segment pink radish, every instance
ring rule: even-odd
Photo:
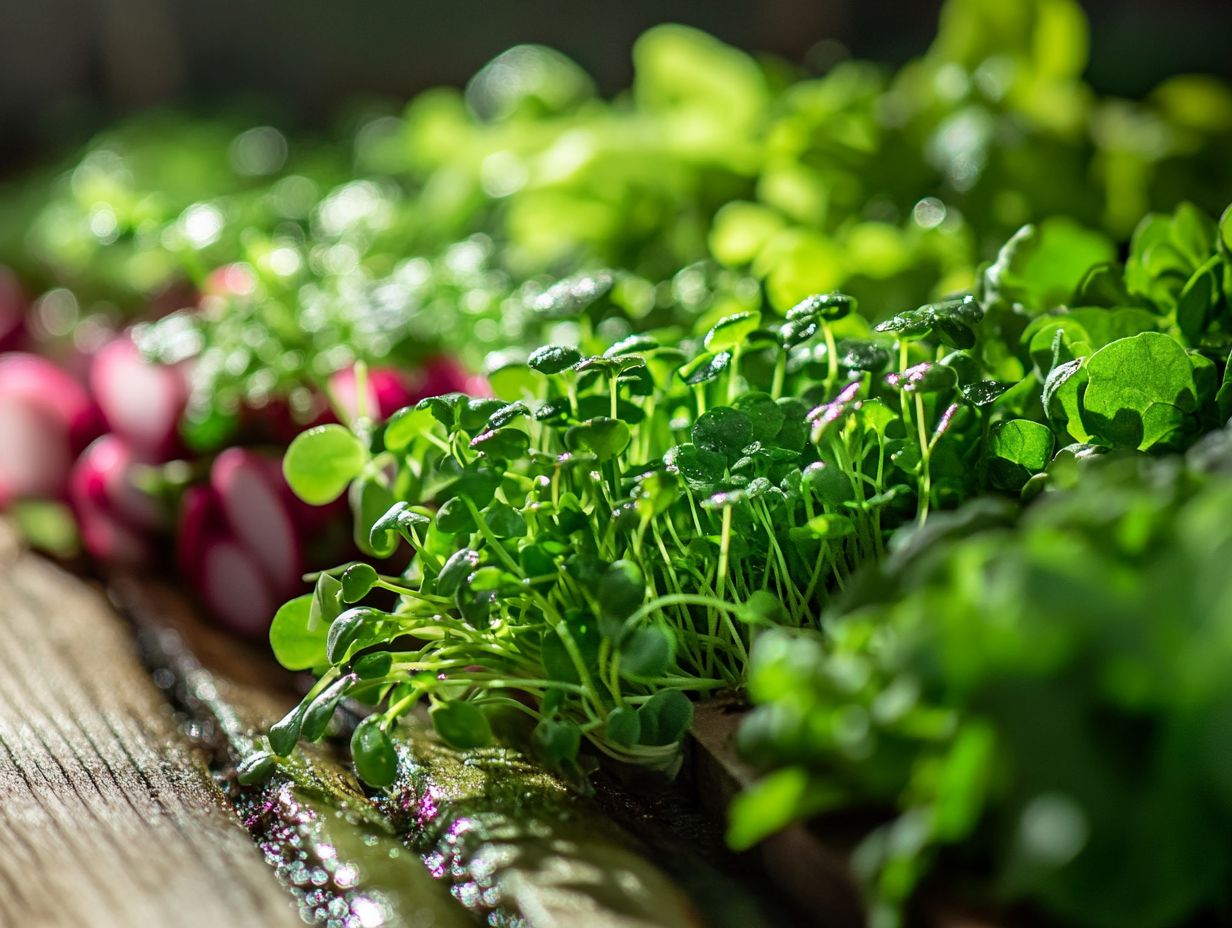
[[[281,478],[275,480],[274,473],[263,457],[247,449],[230,448],[220,454],[212,467],[210,480],[234,538],[246,548],[269,579],[270,588],[279,593],[294,591],[299,583],[303,568],[298,536],[284,500],[284,490]]]
[[[31,354],[9,353],[0,356],[0,506],[21,498],[60,498],[65,494],[74,454],[96,434],[98,419],[85,391],[78,383],[50,362]]]
[[[200,592],[207,607],[225,625],[244,636],[257,637],[265,633],[277,607],[276,597],[251,554],[235,540],[217,537],[207,540],[200,567]]]
[[[177,566],[190,585],[199,590],[203,588],[203,581],[205,553],[212,538],[222,533],[220,507],[212,489],[207,486],[195,486],[187,489],[181,501],[175,547]]]
[[[188,390],[184,373],[179,368],[160,365],[144,359],[128,335],[121,335],[106,345],[95,355],[90,373],[91,387],[112,431],[127,439],[140,451],[160,459],[167,459],[178,446],[178,423],[186,403]]]
[[[74,467],[70,485],[71,496],[75,505],[94,507],[107,513],[120,522],[137,531],[156,531],[164,522],[156,500],[135,484],[135,470],[144,463],[124,440],[110,433],[94,441],[82,454]]]
[[[155,559],[155,552],[151,540],[114,517],[104,510],[90,505],[76,505],[74,510],[84,549],[95,560],[112,566],[148,567]]]

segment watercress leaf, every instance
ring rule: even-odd
[[[1007,383],[991,380],[983,380],[965,384],[959,386],[959,394],[965,402],[977,408],[981,408],[989,405],[999,398],[1011,385]]]
[[[691,724],[693,716],[693,704],[680,690],[660,690],[654,694],[642,705],[638,711],[641,728],[639,743],[649,746],[663,746],[675,744],[681,740]]]
[[[391,785],[397,777],[397,755],[392,741],[382,728],[380,715],[373,715],[362,720],[356,727],[350,742],[351,752],[356,772],[361,780],[373,788],[381,788]]]
[[[528,364],[532,369],[544,374],[552,375],[571,368],[582,359],[581,353],[573,348],[555,345],[547,345],[539,348],[532,352],[528,359]]]
[[[292,753],[299,739],[302,719],[306,706],[302,704],[296,706],[281,719],[269,728],[268,739],[272,752],[281,757],[287,757]]]
[[[1100,349],[1087,360],[1086,369],[1089,380],[1081,401],[1081,414],[1084,427],[1102,443],[1115,447],[1145,450],[1174,442],[1187,425],[1188,415],[1196,409],[1197,401],[1192,363],[1184,348],[1172,337],[1162,333],[1149,332],[1114,342]]]
[[[741,450],[753,440],[754,431],[752,422],[748,415],[732,407],[718,406],[709,409],[699,417],[692,427],[691,436],[693,444],[703,450],[723,454],[731,459],[739,458]]]
[[[527,533],[527,526],[524,518],[521,513],[507,503],[493,502],[484,513],[485,521],[494,534],[499,538],[516,538],[525,537]]]
[[[501,482],[502,472],[491,467],[484,463],[477,462],[466,466],[455,480],[446,487],[438,496],[442,501],[460,497],[468,499],[479,509],[486,507],[493,497]]]
[[[742,344],[752,332],[761,325],[761,313],[753,311],[747,311],[729,315],[719,320],[710,330],[704,338],[704,346],[711,354],[728,351]]]
[[[493,395],[508,401],[523,400],[538,394],[542,380],[539,374],[526,364],[518,363],[508,363],[489,373],[487,377],[488,383]]]
[[[351,647],[359,641],[365,630],[365,626],[384,620],[388,616],[384,612],[368,607],[354,607],[342,613],[329,627],[326,642],[326,656],[330,663],[337,665],[344,662]]]
[[[570,450],[577,451],[581,450],[593,453],[599,461],[607,461],[621,454],[628,447],[631,437],[629,426],[622,420],[601,416],[590,419],[571,428],[565,433],[565,444]]]
[[[773,594],[765,590],[757,590],[751,594],[736,613],[736,618],[747,625],[771,627],[782,623],[787,617],[787,612],[779,599]]]
[[[550,765],[558,765],[576,758],[581,742],[581,730],[575,723],[564,721],[557,721],[545,718],[539,721],[532,732],[532,742],[539,756]]]
[[[798,452],[803,449],[808,439],[809,429],[807,418],[809,407],[802,401],[794,397],[784,397],[777,400],[776,404],[783,413],[783,420],[774,442],[777,446]]]
[[[464,533],[469,534],[478,528],[470,508],[462,497],[454,497],[443,503],[436,513],[435,524],[440,531],[450,534]]]
[[[374,680],[381,679],[387,676],[392,666],[392,654],[387,651],[376,651],[361,655],[352,662],[352,670],[360,680]]]
[[[626,747],[631,747],[639,742],[641,733],[640,715],[637,711],[626,707],[616,707],[609,713],[606,721],[605,730],[608,739],[614,743]]]
[[[342,586],[340,581],[329,573],[321,572],[316,580],[308,621],[308,628],[313,631],[319,630],[323,637],[326,627],[342,612]]]
[[[892,356],[890,350],[883,344],[877,341],[856,339],[847,339],[838,345],[839,356],[838,362],[841,367],[854,371],[874,372],[884,369],[890,362]]]
[[[676,475],[669,471],[655,471],[639,477],[633,491],[634,503],[638,512],[645,521],[668,510],[674,501],[678,498],[680,490],[679,481]]]
[[[378,475],[363,474],[351,484],[348,496],[352,517],[352,532],[355,543],[362,553],[371,556],[381,556],[372,548],[371,541],[372,529],[376,522],[395,505],[396,499],[391,489],[385,485]]]
[[[325,734],[329,724],[333,717],[338,705],[352,682],[349,677],[341,677],[323,690],[309,703],[304,712],[301,724],[300,735],[302,739],[311,742],[319,741]]]
[[[451,433],[457,429],[460,421],[461,410],[468,398],[465,394],[457,392],[422,399],[415,407],[419,410],[426,410]]]
[[[491,743],[492,733],[489,721],[482,709],[472,703],[460,700],[443,700],[431,708],[430,715],[435,730],[442,740],[452,747],[463,750],[481,748]]]
[[[384,445],[390,451],[401,452],[411,445],[414,441],[434,428],[436,420],[430,409],[408,406],[398,410],[388,419],[384,431]]]
[[[459,423],[464,430],[472,433],[485,429],[491,416],[504,409],[507,404],[502,400],[490,397],[469,397],[460,405],[459,418]]]
[[[817,317],[829,320],[836,320],[855,312],[859,306],[855,297],[839,292],[810,295],[787,311],[786,318],[790,321],[806,318]]]
[[[368,461],[368,451],[357,437],[347,429],[337,424],[328,424],[309,429],[296,437],[288,448],[283,460],[283,472],[289,486],[303,500],[313,505],[326,505],[341,496],[352,480],[360,474]]]
[[[246,786],[256,785],[265,782],[273,773],[276,767],[275,756],[269,752],[260,751],[249,754],[237,765],[236,772],[237,779],[240,784]]]
[[[912,394],[941,392],[957,387],[957,376],[951,367],[932,362],[923,362],[900,372],[886,374],[885,380],[891,387],[902,392]]]
[[[530,301],[530,307],[534,312],[548,319],[568,319],[575,318],[601,305],[601,301],[611,292],[615,282],[615,276],[609,270],[576,275],[561,280]]]
[[[850,477],[837,466],[823,462],[815,462],[807,467],[804,472],[804,487],[823,503],[827,509],[837,509],[844,503],[855,498],[855,494]]]
[[[356,603],[367,595],[375,585],[379,578],[375,569],[368,564],[360,562],[350,565],[343,573],[341,579],[341,601],[348,604]]]
[[[1081,413],[1082,402],[1088,383],[1086,360],[1082,358],[1056,366],[1050,373],[1043,386],[1041,400],[1048,418],[1054,429],[1063,429],[1079,442],[1087,442],[1091,437],[1083,425]]]
[[[652,336],[641,334],[633,334],[618,341],[609,347],[604,353],[604,357],[613,358],[631,354],[639,354],[655,350],[660,347],[660,342]]]
[[[726,469],[726,459],[722,454],[697,447],[691,443],[685,443],[669,450],[664,459],[670,470],[674,469],[685,479],[686,483],[691,489],[703,491],[722,480]]]
[[[530,440],[526,432],[514,427],[507,427],[483,431],[470,442],[470,447],[484,454],[488,458],[505,461],[513,461],[525,456],[529,448]]]
[[[663,628],[658,625],[650,625],[634,630],[620,645],[621,662],[620,667],[621,676],[634,680],[641,680],[659,677],[665,674],[675,659],[675,639]]]
[[[679,375],[689,386],[696,386],[716,380],[731,363],[732,356],[730,352],[725,351],[714,355],[704,354],[698,356],[688,363],[678,368]]]
[[[753,424],[753,440],[768,443],[777,436],[786,418],[786,413],[769,394],[757,391],[749,391],[736,398],[733,407],[747,415]]]
[[[525,403],[519,401],[506,404],[491,414],[487,422],[487,429],[492,430],[503,428],[520,417],[531,415],[530,410]]]
[[[631,560],[621,559],[610,564],[600,577],[595,591],[595,595],[603,615],[613,619],[623,620],[633,614],[642,604],[645,594],[645,579],[638,565]]]
[[[428,517],[411,509],[406,501],[398,501],[373,524],[369,537],[369,545],[378,557],[390,556],[396,548],[399,536],[411,543],[416,543],[416,535],[421,536],[430,523]]]
[[[1020,491],[1032,475],[1042,472],[1047,466],[1052,455],[1054,441],[1051,429],[1041,423],[1024,419],[1010,419],[998,423],[990,430],[986,458],[986,464],[989,482],[997,489],[1015,492]]]
[[[436,579],[435,588],[436,594],[442,596],[453,596],[465,580],[477,567],[480,562],[480,556],[478,552],[469,548],[462,548],[451,555],[445,563]]]
[[[289,670],[306,670],[326,664],[325,644],[329,626],[326,622],[320,622],[313,626],[310,621],[314,595],[303,595],[289,601],[277,610],[270,627],[269,638],[275,657],[282,666]]]

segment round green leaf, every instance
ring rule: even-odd
[[[341,425],[329,424],[316,427],[298,435],[288,448],[283,460],[283,472],[289,486],[303,500],[313,505],[324,505],[336,499],[345,491],[352,480],[360,474],[368,460],[367,450],[357,437]]]
[[[329,629],[328,622],[319,622],[314,625],[311,621],[314,595],[310,594],[296,597],[279,608],[270,626],[269,639],[275,656],[279,663],[289,670],[305,670],[326,664],[326,639]]]
[[[397,755],[392,742],[380,725],[380,717],[376,715],[367,717],[357,725],[350,742],[352,756],[356,772],[361,779],[370,786],[378,788],[389,786],[397,777]]]
[[[621,655],[620,672],[622,676],[635,680],[661,677],[673,663],[675,656],[675,639],[665,630],[655,624],[644,628],[637,629],[622,642],[620,648]]]
[[[341,601],[348,604],[356,603],[368,594],[377,582],[379,578],[375,569],[368,564],[360,562],[350,565],[343,573],[341,579]]]
[[[490,743],[492,736],[491,727],[486,716],[480,708],[472,703],[458,700],[451,700],[438,703],[429,711],[436,733],[450,746],[463,750],[483,747]]]

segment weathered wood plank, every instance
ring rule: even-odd
[[[179,734],[171,714],[134,654],[128,629],[97,591],[51,564],[19,550],[0,525],[0,848],[0,925],[129,927],[139,925],[291,927],[300,924],[290,900],[279,886],[200,759]]]

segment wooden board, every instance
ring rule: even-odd
[[[169,709],[134,654],[129,630],[96,590],[41,559],[20,551],[0,524],[0,926],[127,928],[150,926],[289,928],[301,925],[294,908],[196,755],[179,733]]]

